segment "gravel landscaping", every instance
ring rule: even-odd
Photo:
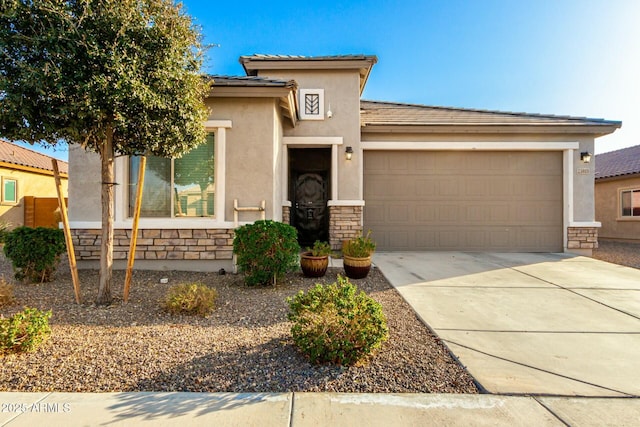
[[[599,240],[599,248],[593,251],[593,257],[605,261],[640,269],[640,243],[636,243],[610,240]]]
[[[51,338],[35,353],[0,356],[0,391],[56,391],[79,392],[144,391],[239,392],[274,392],[297,391],[463,393],[478,393],[473,380],[376,269],[367,278],[352,281],[383,305],[390,332],[390,338],[366,365],[351,367],[309,364],[292,343],[285,299],[320,282],[333,282],[342,269],[330,269],[324,279],[305,279],[299,272],[290,274],[278,287],[250,288],[244,285],[240,275],[210,273],[135,271],[129,302],[124,305],[121,300],[124,272],[114,272],[114,303],[107,307],[97,307],[92,304],[97,294],[98,273],[94,271],[80,271],[83,304],[75,305],[70,275],[67,268],[61,267],[54,282],[45,284],[15,284],[16,305],[0,309],[0,314],[7,316],[27,306],[53,311]],[[172,284],[200,282],[215,288],[218,293],[217,308],[209,318],[170,316],[161,310],[159,302]],[[13,280],[8,261],[0,260],[0,271],[7,280]],[[160,278],[168,278],[168,284],[160,284]]]

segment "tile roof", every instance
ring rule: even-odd
[[[8,141],[0,139],[0,161],[17,165],[25,166],[53,172],[53,169],[51,161],[52,157],[39,153],[30,149],[19,146]],[[58,160],[58,165],[60,173],[68,174],[68,164],[66,161]]]
[[[313,56],[295,55],[283,55],[261,54],[254,54],[252,55],[244,55],[240,57],[240,63],[244,60],[250,60],[254,61],[259,60],[266,60],[270,61],[279,60],[286,61],[295,60],[312,61],[353,60],[372,60],[377,61],[377,57],[374,55],[354,54],[340,55]]]
[[[640,173],[640,145],[635,146],[597,155],[595,157],[595,179],[601,179],[636,174]]]
[[[293,80],[287,80],[271,79],[262,77],[248,76],[233,76],[211,75],[207,77],[213,78],[213,87],[217,86],[238,87],[278,87],[293,88],[297,87],[297,83]]]
[[[522,125],[548,125],[611,126],[620,127],[621,122],[590,118],[497,111],[446,107],[376,101],[361,100],[361,126],[390,125]]]

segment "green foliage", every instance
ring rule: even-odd
[[[332,250],[330,245],[326,242],[316,240],[312,248],[307,248],[308,253],[310,251],[312,256],[317,257],[324,256],[328,256],[332,254]]]
[[[4,253],[12,262],[16,279],[34,282],[44,282],[51,281],[61,254],[65,253],[66,247],[63,231],[59,229],[42,227],[32,228],[23,226],[15,229],[7,234],[5,240]]]
[[[290,225],[270,220],[261,220],[251,224],[245,225],[236,229],[233,252],[237,255],[237,263],[239,268],[245,275],[245,282],[249,285],[265,285],[271,283],[275,284],[284,274],[297,268],[300,248],[297,242],[297,230]]]
[[[371,231],[369,231],[365,237],[360,233],[355,237],[347,242],[343,248],[343,254],[349,256],[357,258],[365,258],[371,256],[375,250],[377,244],[370,238]]]
[[[12,139],[55,145],[61,142],[81,144],[88,149],[100,153],[109,129],[113,129],[113,143],[117,153],[131,155],[147,153],[165,157],[178,156],[204,142],[206,113],[203,100],[210,84],[199,74],[202,58],[201,36],[181,7],[170,0],[37,0],[14,0],[4,3],[0,21],[0,45],[3,51],[0,66],[0,92],[3,96],[0,108],[0,133]]]
[[[182,284],[171,287],[166,296],[163,306],[164,310],[172,314],[179,314],[196,315],[205,317],[213,311],[217,294],[216,290],[209,287],[203,284],[194,283],[192,284]]]
[[[15,302],[14,294],[13,285],[5,281],[4,278],[0,278],[0,307],[11,305]]]
[[[49,319],[53,313],[50,310],[45,312],[34,308],[25,307],[23,311],[17,313],[9,318],[0,317],[0,354],[18,352],[28,352],[35,351],[41,343],[45,341],[49,336],[51,332],[49,324]]]
[[[113,257],[114,159],[116,155],[151,155],[163,157],[178,157],[205,142],[206,133],[203,124],[208,115],[204,102],[211,85],[210,79],[203,78],[200,72],[203,49],[199,32],[181,6],[170,0],[1,0],[0,22],[0,135],[12,140],[20,140],[50,146],[61,144],[77,144],[100,155],[101,161],[103,239],[101,249],[100,287],[97,302],[104,305],[110,303],[111,261]]]
[[[333,363],[343,365],[352,365],[362,360],[380,346],[388,338],[388,330],[384,313],[380,304],[358,289],[345,278],[338,276],[338,282],[325,286],[318,284],[306,293],[300,291],[295,297],[287,299],[290,309],[288,317],[294,323],[291,329],[294,342],[313,363]]]

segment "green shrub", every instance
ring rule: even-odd
[[[352,365],[360,361],[379,347],[388,338],[388,330],[384,313],[380,304],[358,289],[345,278],[338,276],[338,282],[325,286],[318,284],[306,293],[300,291],[295,297],[287,299],[290,310],[288,317],[294,323],[291,329],[294,342],[313,363],[333,363],[341,365]]]
[[[0,317],[0,353],[25,352],[35,351],[41,343],[45,341],[49,336],[51,332],[49,324],[49,319],[52,314],[50,310],[45,312],[34,308],[25,307],[23,311],[17,313],[9,318]]]
[[[261,220],[251,224],[245,225],[236,229],[233,250],[237,257],[237,263],[239,270],[245,274],[245,282],[249,285],[265,285],[271,283],[275,285],[284,274],[297,268],[300,248],[297,242],[297,230],[290,225],[270,220]]]
[[[21,226],[6,234],[5,240],[4,253],[12,262],[16,279],[42,283],[47,281],[51,281],[61,255],[65,252],[66,246],[63,232],[59,229],[41,227],[33,228]]]
[[[191,284],[182,284],[171,287],[167,293],[163,307],[166,311],[172,314],[177,314],[198,315],[204,317],[211,313],[215,306],[215,301],[217,297],[217,293],[215,289],[210,288],[204,284],[195,283]]]
[[[7,306],[13,304],[15,301],[14,295],[13,286],[5,281],[4,278],[0,278],[0,307]]]

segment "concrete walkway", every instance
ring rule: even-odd
[[[464,426],[636,426],[640,417],[640,399],[629,399],[526,397],[480,395],[287,393],[278,394],[186,393],[113,393],[95,394],[73,393],[0,393],[0,426],[58,426],[62,427],[151,425],[156,426],[251,426],[270,427],[365,426],[369,427],[443,425]]]
[[[377,253],[374,262],[425,322],[432,328],[487,392],[498,394],[528,394],[613,397],[638,397],[640,393],[640,270],[629,268],[592,259],[561,254],[519,254],[433,252],[429,253]]]

